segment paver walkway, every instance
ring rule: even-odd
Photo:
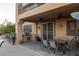
[[[17,45],[13,45],[9,44],[4,37],[0,36],[1,41],[2,40],[5,40],[5,41],[2,46],[1,48],[0,46],[0,56],[40,56],[49,55],[51,54],[46,54],[44,51],[43,53],[40,51],[35,51],[35,50],[30,48],[27,46]],[[52,55],[54,55],[53,53]]]

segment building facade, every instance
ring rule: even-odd
[[[37,37],[37,36],[41,38],[39,39],[50,40],[54,40],[59,38],[65,40],[65,38],[70,38],[67,40],[71,40],[72,37],[75,36],[76,30],[76,20],[71,17],[70,15],[72,12],[79,11],[79,4],[67,3],[25,3],[27,4],[23,3],[17,3],[16,6],[16,43],[18,43],[23,40],[23,31],[22,27],[24,26],[23,24],[27,25],[30,24],[32,28],[31,29],[33,30],[30,30],[32,35],[35,41],[35,37]]]

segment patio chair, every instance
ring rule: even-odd
[[[42,47],[43,51],[48,51],[48,45],[47,40],[41,40],[42,44]]]
[[[49,41],[49,46],[50,50],[54,52],[54,54],[57,48],[56,47],[55,41]]]
[[[76,37],[75,36],[72,38],[71,39],[67,44],[66,49],[66,53],[67,51],[66,55],[72,55],[70,56],[75,55],[76,55],[76,40],[75,42]]]
[[[68,44],[64,43],[57,43],[56,41],[55,46],[56,44],[55,53],[57,55],[64,55],[66,51],[66,45]]]
[[[47,40],[42,40],[43,45],[45,48],[48,47]]]

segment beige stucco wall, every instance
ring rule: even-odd
[[[60,37],[65,37],[72,38],[74,36],[67,36],[66,28],[67,30],[66,26],[67,28],[66,24],[67,26],[67,22],[68,18],[66,19],[67,18],[62,18],[60,19],[56,19],[55,22],[55,36],[56,34],[55,38],[59,37],[62,38]],[[43,38],[42,35],[43,34],[42,29],[42,24],[44,24],[46,22],[42,23],[36,23],[38,24],[34,23],[28,23],[26,22],[22,25],[32,24],[32,31],[33,39],[31,40],[35,40],[35,37],[38,36],[42,39]],[[52,27],[54,31],[54,27],[54,26],[53,24],[53,27]],[[54,24],[53,21],[50,21],[53,23]],[[53,34],[54,34],[54,32],[53,30]],[[46,23],[48,23],[47,21]],[[37,25],[37,26],[36,27],[36,25]]]
[[[58,36],[58,37],[66,36],[66,19],[57,19],[55,22],[57,23],[55,24],[55,32],[56,32],[56,36]],[[44,24],[45,22],[44,23],[38,23],[38,36],[41,37],[43,32],[42,32],[42,24]],[[54,26],[52,27],[54,31]],[[53,21],[51,21],[53,23]],[[48,23],[46,22],[46,23]],[[40,27],[40,28],[39,28]]]
[[[55,38],[68,38],[68,39],[72,39],[73,38],[73,36],[69,36],[67,35],[67,20],[69,20],[70,18],[61,18],[61,19],[57,19],[55,20],[55,30],[54,30],[54,24],[53,27],[52,27],[54,31],[53,32],[53,34],[55,34]],[[42,35],[44,33],[42,32],[42,25],[43,23],[38,23],[38,33],[37,33],[39,37],[43,38]],[[53,23],[53,21],[51,21]],[[62,39],[65,40],[65,39]],[[39,28],[39,27],[41,27]],[[55,31],[55,33],[54,32]],[[45,23],[45,22],[44,23]]]
[[[37,35],[40,37],[42,37],[42,24],[40,23],[38,23],[38,28]]]
[[[58,38],[56,39],[61,38],[62,39],[63,37],[63,40],[72,40],[74,36],[68,36],[67,33],[67,21],[69,20],[73,20],[70,18],[64,18],[60,19],[57,19],[56,21],[55,28],[56,34],[55,38]]]
[[[55,27],[56,35],[57,37],[61,37],[66,36],[66,20],[68,19],[57,19],[56,22]]]
[[[33,23],[32,28],[32,30],[33,40],[35,40],[36,34],[36,23]]]

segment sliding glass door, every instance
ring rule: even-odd
[[[44,23],[43,26],[43,39],[46,40],[53,40],[53,23]]]

